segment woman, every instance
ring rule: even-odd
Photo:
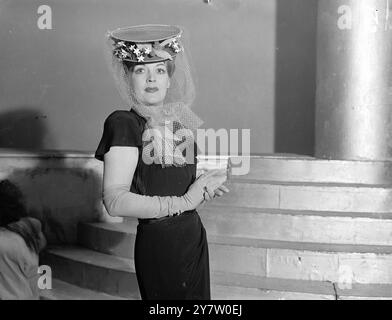
[[[8,180],[4,180],[0,182],[0,300],[11,299],[39,299],[38,280],[38,256],[40,251],[45,247],[46,243],[45,237],[41,231],[41,224],[36,218],[27,217],[27,213],[22,198],[22,194],[18,188]]]
[[[131,109],[127,111],[115,111],[105,121],[103,135],[95,155],[97,159],[104,161],[103,200],[108,213],[113,216],[134,217],[139,219],[136,238],[134,259],[137,278],[142,299],[210,299],[209,261],[206,233],[196,209],[202,203],[229,191],[223,184],[226,177],[224,172],[210,171],[196,178],[196,156],[197,148],[194,138],[194,132],[202,122],[190,109],[195,92],[188,61],[180,39],[182,32],[178,27],[161,25],[145,25],[118,29],[108,33],[109,60],[119,91]]]

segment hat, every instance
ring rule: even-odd
[[[113,55],[117,57],[119,60],[140,63],[153,63],[168,60],[172,60],[179,52],[183,51],[183,47],[179,42],[179,38],[181,37],[182,31],[179,27],[167,25],[137,25],[139,26],[134,26],[117,29],[109,32],[108,36],[113,42]]]

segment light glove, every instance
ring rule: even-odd
[[[150,218],[159,218],[176,214],[195,209],[202,203],[208,200],[205,196],[206,190],[214,190],[221,186],[226,179],[226,172],[221,170],[211,170],[206,173],[199,176],[183,196],[146,196],[130,192],[130,186],[126,184],[122,184],[112,185],[104,188],[103,193],[103,201],[106,209],[111,216],[134,217],[143,219]]]

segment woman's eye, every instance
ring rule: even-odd
[[[135,72],[133,73],[140,74],[144,72],[144,69],[143,68],[139,68],[133,71]]]
[[[158,73],[163,74],[167,73],[166,72],[166,69],[162,68],[158,68],[157,72],[158,70]]]

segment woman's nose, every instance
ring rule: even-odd
[[[147,82],[155,82],[156,78],[155,80],[155,75],[151,72],[149,72],[147,78]]]

